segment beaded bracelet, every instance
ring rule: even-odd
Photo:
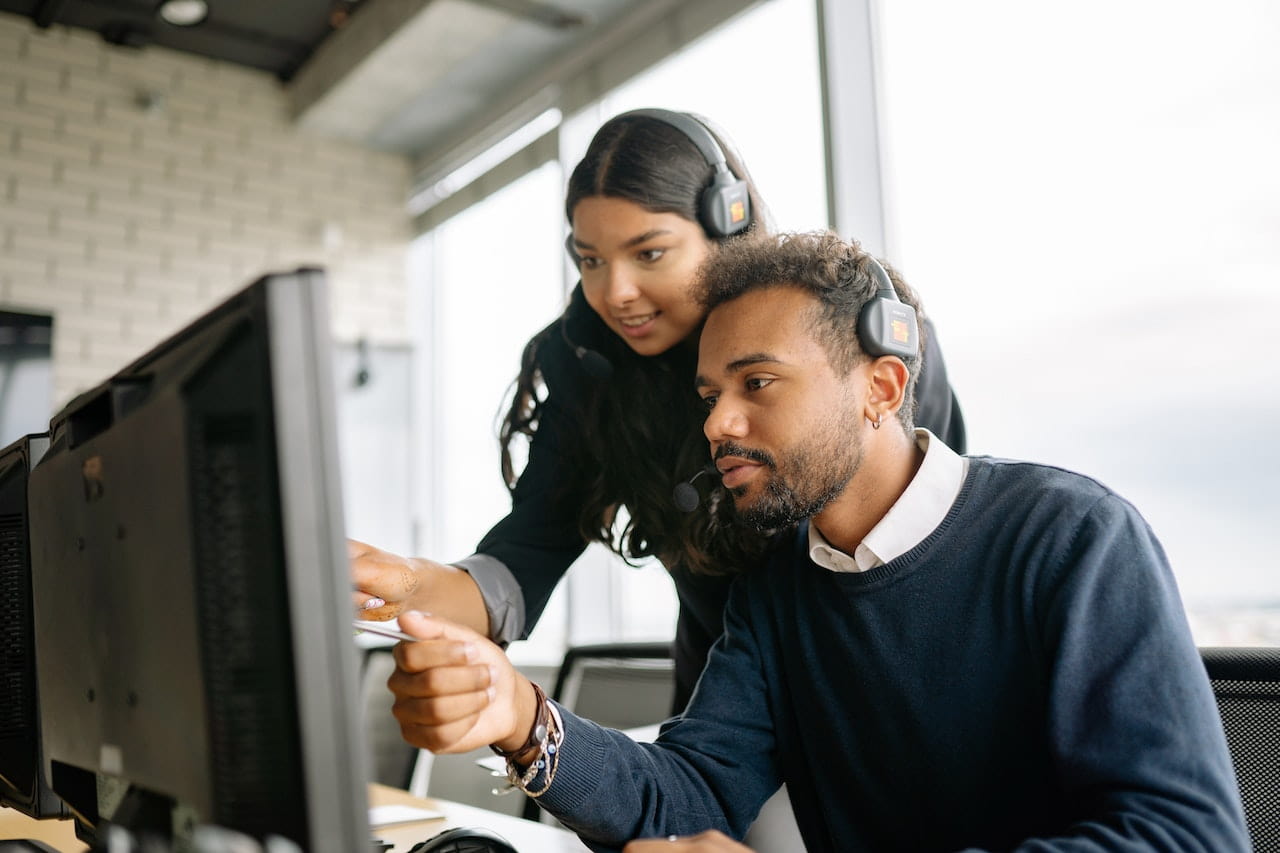
[[[547,702],[550,720],[548,741],[544,744],[542,752],[545,761],[541,757],[533,766],[540,769],[545,763],[546,769],[545,779],[542,789],[535,791],[529,790],[527,786],[536,776],[536,772],[527,778],[522,778],[522,789],[530,798],[538,798],[549,790],[553,782],[557,769],[564,737],[563,725],[556,707],[552,703]]]
[[[559,752],[564,738],[563,726],[557,711],[538,684],[531,682],[535,693],[536,711],[535,721],[524,744],[514,750],[504,750],[491,744],[492,751],[506,759],[508,784],[502,788],[493,790],[493,794],[504,795],[518,789],[532,797],[542,796],[550,787],[558,767]],[[515,757],[535,747],[539,748],[535,758],[522,772],[515,761]],[[547,775],[543,786],[535,792],[528,787],[544,769]]]

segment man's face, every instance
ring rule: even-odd
[[[813,337],[808,327],[818,307],[815,299],[796,287],[782,287],[752,292],[720,306],[710,313],[700,341],[697,390],[709,407],[704,429],[716,464],[743,520],[763,529],[784,526],[815,515],[831,501],[842,494],[861,463],[863,452],[858,431],[862,417],[857,385],[866,370],[866,361],[844,377],[837,376],[823,347]]]

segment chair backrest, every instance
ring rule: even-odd
[[[633,729],[661,722],[669,717],[674,694],[674,666],[671,642],[622,642],[569,647],[564,656],[549,696],[576,714],[611,728]],[[524,805],[523,817],[554,823],[550,816],[542,816],[535,801],[529,798]]]
[[[401,789],[408,789],[419,751],[403,740],[398,723],[390,712],[395,699],[387,686],[387,680],[394,671],[395,662],[390,648],[368,648],[364,654],[360,699],[367,746],[370,752],[369,761],[371,781]]]
[[[658,723],[669,717],[674,690],[674,667],[670,642],[624,642],[570,647],[566,652],[559,669],[550,697],[580,716],[612,728],[627,729]]]
[[[1237,648],[1216,647],[1199,649],[1213,688],[1233,762],[1255,853],[1280,853],[1280,648]]]
[[[639,729],[661,722],[669,717],[674,694],[674,671],[671,643],[624,643],[576,646],[566,652],[551,693],[552,697],[577,714],[607,726],[622,729]],[[744,839],[748,846],[759,853],[793,853],[804,848],[785,787],[768,800]],[[524,816],[537,820],[538,810],[534,800],[528,800]]]

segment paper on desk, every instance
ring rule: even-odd
[[[371,828],[376,828],[399,824],[438,819],[445,817],[442,812],[401,804],[387,804],[370,807],[369,812],[369,821]]]

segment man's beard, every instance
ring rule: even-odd
[[[767,479],[760,494],[749,507],[739,504],[750,484],[745,484],[729,490],[733,497],[737,516],[742,523],[758,531],[767,532],[792,526],[819,513],[833,500],[842,494],[862,463],[864,450],[855,430],[834,429],[816,431],[813,439],[785,452],[780,462],[766,452],[727,442],[718,449],[716,457],[737,456],[760,463],[767,468]]]

